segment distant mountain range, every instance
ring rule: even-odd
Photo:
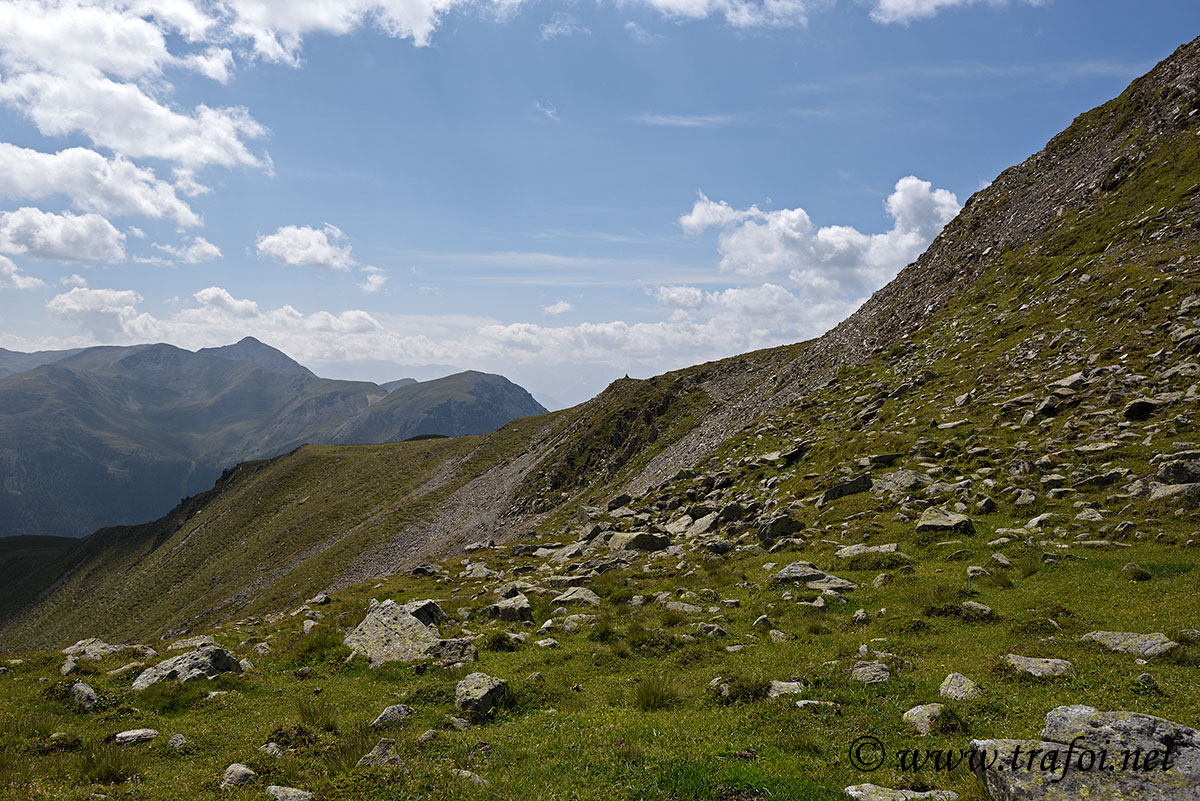
[[[30,534],[80,537],[100,527],[150,520],[172,507],[182,497],[210,488],[223,469],[241,461],[277,455],[306,443],[350,444],[390,442],[430,433],[451,436],[486,433],[515,418],[546,412],[528,392],[501,376],[470,371],[420,383],[410,378],[379,384],[321,378],[280,351],[248,336],[236,344],[193,352],[165,344],[21,353],[0,349],[0,536]]]

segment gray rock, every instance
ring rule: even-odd
[[[700,607],[684,602],[671,600],[663,604],[667,610],[674,611],[690,615],[699,614],[703,611]]]
[[[474,719],[479,720],[489,718],[508,695],[508,683],[504,680],[492,677],[482,673],[472,673],[457,683],[455,693],[455,703],[457,708],[469,714]]]
[[[168,743],[169,747],[177,751],[183,751],[187,746],[187,741],[184,735],[179,733],[176,733],[169,738]]]
[[[438,626],[449,618],[436,602],[430,599],[410,601],[400,605],[400,610],[414,617],[423,624],[429,627]]]
[[[978,755],[971,765],[993,799],[997,801],[1074,801],[1081,798],[1096,801],[1200,801],[1200,732],[1168,720],[1132,712],[1100,712],[1084,705],[1054,708],[1047,716],[1040,740],[974,740],[969,746]],[[1050,758],[1055,763],[1052,769],[1042,769]],[[1106,768],[1100,768],[1100,753],[1104,754]],[[1022,751],[1013,764],[1017,747]],[[1171,766],[1163,768],[1169,756]]]
[[[96,661],[100,660],[109,655],[125,649],[126,645],[113,645],[96,638],[86,638],[62,650],[62,654],[79,659],[86,659]]]
[[[910,470],[899,470],[874,478],[871,492],[880,493],[886,493],[897,495],[909,493],[932,484],[933,478],[925,474]]]
[[[928,735],[933,729],[945,708],[943,704],[937,703],[918,705],[906,711],[902,716],[903,722],[910,726],[921,736]]]
[[[1077,672],[1072,664],[1065,660],[1049,658],[1031,658],[1008,653],[1002,659],[1003,663],[1018,672],[1041,678],[1051,678],[1067,676],[1076,676]]]
[[[653,552],[662,550],[670,546],[671,540],[668,535],[642,531],[637,532],[626,532],[614,534],[607,543],[612,550],[632,550]]]
[[[511,621],[533,620],[533,614],[532,607],[529,600],[524,594],[519,593],[511,597],[503,599],[487,607],[486,612],[490,617]]]
[[[886,682],[890,679],[890,671],[885,663],[874,661],[858,661],[854,666],[851,672],[851,679],[866,684],[874,684]]]
[[[836,577],[817,568],[810,562],[798,561],[787,566],[773,577],[774,581],[784,583],[803,583],[810,589],[821,590],[830,589],[836,591],[849,591],[858,588],[854,582]]]
[[[402,607],[390,599],[381,603],[372,599],[365,619],[343,639],[345,645],[367,656],[371,668],[390,661],[415,661],[431,658],[444,658],[442,654],[452,641],[440,639],[435,629],[430,628],[417,614],[430,621],[444,615],[433,601],[410,602]]]
[[[1185,460],[1181,459],[1164,462],[1160,465],[1156,477],[1163,483],[1172,485],[1196,483],[1200,481],[1200,460],[1189,459]]]
[[[469,638],[448,638],[439,640],[427,649],[426,654],[431,658],[446,662],[456,663],[461,662],[474,662],[477,658],[477,650],[473,640]]]
[[[397,721],[406,719],[416,712],[410,707],[403,704],[397,704],[386,707],[375,720],[371,723],[371,727],[375,728],[383,726]]]
[[[227,673],[240,673],[244,670],[232,653],[222,648],[214,646],[208,646],[173,657],[143,671],[134,680],[132,687],[137,692],[162,681],[174,680],[184,682],[200,679],[212,679]]]
[[[821,496],[820,503],[824,504],[849,495],[869,491],[872,487],[872,479],[870,473],[865,473],[847,481],[829,487]]]
[[[156,730],[148,728],[127,730],[116,734],[113,739],[117,745],[133,745],[148,742],[158,737],[160,733]]]
[[[981,696],[981,692],[977,684],[960,673],[950,673],[939,687],[939,693],[941,697],[950,700],[962,702],[974,700]]]
[[[387,768],[402,767],[404,763],[396,750],[394,740],[385,738],[379,740],[376,746],[358,761],[357,767],[383,767]]]
[[[596,593],[589,589],[582,587],[573,587],[553,599],[552,603],[557,606],[597,606],[601,604],[601,599]]]
[[[959,798],[958,794],[951,791],[935,790],[922,792],[888,788],[872,784],[863,784],[844,788],[845,796],[856,801],[955,801]]]
[[[935,507],[930,507],[923,512],[918,522],[916,529],[918,533],[942,534],[953,533],[968,536],[974,534],[974,527],[972,521],[964,515],[948,511]]]
[[[1082,636],[1081,641],[1095,642],[1112,651],[1133,654],[1147,659],[1165,654],[1178,647],[1178,643],[1170,640],[1162,633],[1143,634],[1124,632],[1094,631]]]
[[[295,788],[272,785],[266,788],[267,794],[271,796],[277,801],[312,801],[314,797],[312,793]]]
[[[993,610],[989,607],[983,604],[972,601],[966,601],[961,604],[965,616],[969,618],[983,620],[990,620],[993,616]]]
[[[193,650],[205,647],[213,647],[218,645],[210,635],[199,635],[193,637],[175,641],[168,646],[168,650]]]
[[[277,758],[282,758],[285,754],[284,749],[276,743],[272,741],[260,746],[258,750],[266,755]]]
[[[79,709],[85,712],[91,712],[94,708],[97,700],[97,696],[95,690],[84,682],[76,682],[69,688],[69,695]]]
[[[225,788],[243,786],[253,781],[257,778],[257,774],[247,766],[239,763],[232,763],[224,772],[220,785],[221,788]]]
[[[788,514],[777,514],[759,526],[757,536],[761,541],[766,542],[786,538],[800,530],[802,526],[800,522]]]
[[[490,787],[490,783],[485,780],[476,774],[470,771],[462,769],[452,769],[450,773],[461,779],[482,788]]]
[[[805,686],[802,682],[784,681],[779,681],[771,680],[768,692],[768,698],[776,698],[787,695],[796,695],[800,694],[804,691]]]

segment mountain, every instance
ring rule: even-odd
[[[30,353],[15,352],[0,347],[0,378],[35,368],[44,364],[49,364],[79,353],[81,349],[77,349],[58,351],[41,351]]]
[[[248,337],[235,345],[192,352],[168,345],[88,348],[0,380],[0,536],[23,534],[79,536],[101,526],[136,522],[159,516],[179,499],[209,487],[223,469],[242,460],[273,456],[308,442],[345,442],[399,440],[418,434],[454,435],[485,432],[517,416],[545,411],[521,389],[499,376],[474,373],[405,387],[390,394],[372,383],[324,380],[275,349]],[[386,401],[379,414],[371,406]]]
[[[254,667],[213,680],[133,690],[128,653],[65,662],[62,654],[24,654],[0,687],[8,786],[52,796],[98,788],[106,737],[135,726],[186,733],[188,759],[154,743],[122,769],[150,801],[213,788],[231,762],[252,767],[262,785],[288,784],[332,801],[419,793],[432,799],[554,797],[582,799],[803,799],[936,797],[1031,801],[1059,798],[1178,798],[1196,788],[1199,642],[1194,604],[1200,487],[1200,38],[975,194],[927,251],[837,328],[813,341],[741,355],[642,380],[623,379],[576,408],[511,421],[485,435],[368,445],[309,445],[268,460],[244,462],[155,522],[98,531],[57,557],[54,584],[36,596],[5,594],[0,649],[60,649],[84,637],[150,642],[165,655],[178,637],[201,634]],[[1177,749],[1176,771],[996,768],[916,770],[902,755],[961,755],[967,741],[994,754]],[[71,670],[98,690],[95,715],[78,714]],[[403,755],[403,772],[360,765],[362,754],[390,751]],[[392,625],[402,633],[390,643],[417,664],[388,660],[378,633]],[[61,730],[80,751],[77,775],[65,773]],[[259,750],[274,741],[281,760]]]
[[[388,392],[390,392],[395,389],[413,384],[418,383],[416,379],[410,378],[403,378],[381,384],[380,387]]]

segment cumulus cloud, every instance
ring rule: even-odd
[[[14,211],[0,212],[0,253],[75,262],[93,262],[114,263],[125,260],[124,241],[125,235],[120,232],[105,218],[96,214],[53,214],[29,207],[24,207]]]
[[[88,282],[84,277],[78,274],[71,274],[61,278],[59,282],[62,286],[77,287],[87,287]]]
[[[718,245],[723,271],[760,278],[786,272],[812,301],[860,300],[892,278],[902,267],[914,260],[961,209],[954,194],[944,189],[933,190],[932,183],[910,176],[900,179],[884,204],[894,226],[885,233],[864,234],[852,227],[838,225],[816,228],[804,208],[763,211],[754,206],[737,210],[725,202],[714,202],[702,194],[691,211],[679,219],[684,231],[694,234],[709,228],[719,228]]]
[[[308,266],[339,270],[348,270],[356,264],[352,256],[350,243],[342,244],[346,237],[338,227],[326,223],[320,230],[307,226],[282,226],[273,234],[261,236],[257,239],[256,247],[260,256],[267,256],[286,266]]]
[[[573,310],[572,304],[564,300],[561,300],[542,307],[543,313],[554,316],[560,315]]]
[[[0,289],[11,289],[26,290],[46,287],[46,283],[35,277],[23,274],[19,267],[6,257],[0,255]]]
[[[542,41],[548,41],[556,38],[577,35],[590,35],[591,31],[572,15],[561,12],[555,12],[552,16],[550,21],[541,26],[539,34]]]
[[[723,17],[728,24],[737,28],[774,27],[790,27],[806,24],[810,5],[809,0],[762,0],[758,3],[751,0],[645,0],[646,4],[669,18],[682,19],[703,19],[711,17]]]
[[[877,0],[871,15],[875,21],[883,23],[900,23],[905,24],[917,19],[933,17],[944,9],[984,3],[994,6],[1004,6],[1008,4],[1007,0]],[[1046,0],[1023,0],[1028,5],[1042,5]]]
[[[380,268],[368,265],[361,268],[361,272],[366,274],[364,281],[358,285],[364,292],[371,293],[375,293],[381,290],[385,284],[387,279],[386,272]]]
[[[216,260],[222,257],[222,253],[219,248],[202,237],[197,236],[190,244],[181,247],[177,247],[155,243],[153,247],[173,257],[171,261],[187,264],[194,264]]]
[[[653,291],[653,295],[658,302],[670,307],[682,309],[696,309],[703,303],[704,293],[696,287],[684,286],[658,286]]]
[[[67,196],[76,209],[112,216],[137,215],[155,218],[168,218],[183,226],[200,225],[200,219],[186,203],[179,198],[171,184],[157,178],[152,170],[137,166],[120,154],[109,158],[86,148],[70,148],[51,154],[0,142],[0,197],[35,200],[57,195]]]
[[[54,315],[63,319],[77,321],[89,333],[104,343],[123,339],[126,331],[136,324],[137,313],[136,306],[143,298],[138,292],[131,290],[93,289],[77,287],[58,295],[46,303],[47,309]]]
[[[259,314],[258,304],[252,300],[236,299],[224,288],[213,286],[196,292],[193,297],[205,308],[228,313],[237,318],[252,318]]]

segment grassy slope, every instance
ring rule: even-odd
[[[805,523],[805,548],[769,556],[732,523],[721,532],[743,547],[721,559],[692,549],[681,560],[649,560],[590,580],[604,599],[597,622],[574,633],[552,632],[560,647],[542,650],[530,640],[511,652],[486,648],[495,632],[523,630],[482,615],[500,581],[395,576],[339,591],[313,635],[302,636],[299,617],[273,616],[217,627],[216,637],[259,668],[240,680],[138,697],[124,678],[105,675],[124,655],[84,669],[106,703],[95,716],[79,716],[54,695],[60,656],[30,654],[0,686],[0,785],[25,798],[86,798],[98,789],[114,799],[261,798],[266,783],[300,786],[334,799],[834,799],[851,783],[947,788],[975,801],[984,797],[969,774],[859,772],[847,765],[846,748],[859,734],[875,734],[892,750],[917,746],[962,748],[970,737],[1034,737],[1050,707],[1072,703],[1158,714],[1192,726],[1200,723],[1199,647],[1191,643],[1145,667],[1077,640],[1092,629],[1177,632],[1200,627],[1194,604],[1198,511],[1194,503],[1127,497],[1120,486],[1084,486],[1060,500],[1049,497],[1039,478],[1057,472],[1074,481],[1118,466],[1147,477],[1153,454],[1200,441],[1194,399],[1180,398],[1149,422],[1124,422],[1120,407],[1154,383],[1157,389],[1187,390],[1195,378],[1159,379],[1165,367],[1195,358],[1173,348],[1169,333],[1184,299],[1200,290],[1195,202],[1200,180],[1200,141],[1192,130],[1171,138],[1115,188],[1081,211],[1066,210],[1043,239],[1000,257],[974,288],[956,298],[914,336],[860,367],[843,370],[833,384],[745,429],[701,466],[704,474],[730,478],[729,496],[789,507]],[[364,518],[361,511],[430,475],[445,460],[484,446],[477,469],[520,451],[536,423],[518,420],[491,438],[429,441],[371,448],[309,448],[233,480],[234,491],[205,510],[217,532],[287,531],[299,542]],[[437,598],[449,613],[468,609],[469,619],[443,627],[443,635],[481,634],[480,664],[453,671],[394,666],[371,671],[339,645],[342,630],[357,623],[371,597]],[[854,460],[881,451],[903,453],[898,466],[976,482],[969,500],[991,493],[999,508],[972,514],[978,533],[960,543],[940,544],[916,535],[913,518],[921,508],[864,492],[819,507],[807,499],[860,468]],[[599,444],[646,443],[647,422],[629,409],[662,396],[663,382],[614,386],[612,405],[586,417],[558,414],[538,424],[572,445],[544,462],[543,481],[579,468],[619,476],[622,469]],[[796,606],[768,578],[793,558],[809,560],[859,584],[847,603],[819,611]],[[456,679],[476,668],[511,681],[515,702],[493,722],[458,732],[448,724]],[[113,786],[98,785],[82,761],[105,735],[141,725],[160,729],[165,737],[136,751],[138,780]],[[904,709],[938,700],[937,685],[953,670],[981,683],[983,699],[951,706],[963,729],[915,739],[899,721]],[[356,734],[383,706],[402,700],[418,715],[389,729],[407,764],[403,771],[356,770],[337,757],[342,749],[355,757],[374,741]],[[765,679],[804,680],[806,697],[837,701],[840,716],[811,715],[785,703],[749,698],[723,706],[705,689],[715,676],[736,677],[751,697]],[[1079,392],[1074,409],[1022,425],[1027,407],[1006,403],[1026,393],[1044,398],[1048,382],[1087,367],[1126,371]],[[873,588],[881,564],[842,565],[832,554],[840,544],[898,542],[917,570]],[[1070,659],[1079,677],[1042,682],[1018,678],[999,667],[1007,652]],[[865,689],[846,676],[864,642],[903,658],[888,684]],[[275,583],[244,611],[283,610],[325,570],[317,559],[303,579]],[[628,601],[659,590],[720,611],[686,617]],[[498,550],[475,557],[538,584],[544,562]],[[697,492],[699,480],[680,477],[633,503],[659,518],[664,500]],[[991,547],[997,532],[1045,512],[1057,515],[1040,535]],[[218,792],[220,772],[236,760],[262,774],[252,789]],[[780,469],[757,459],[800,438],[814,444],[800,464]],[[923,382],[884,403],[869,424],[859,416],[867,398],[924,374]],[[949,613],[966,598],[994,607],[995,620],[975,623]],[[647,711],[638,700],[655,677],[664,677],[666,707]],[[569,540],[562,512],[549,516],[536,542]],[[270,759],[256,748],[292,726],[287,757]],[[730,636],[685,641],[700,620],[718,622]],[[762,613],[789,639],[775,644],[751,624]],[[469,768],[492,783],[491,789],[470,788],[449,771]],[[531,595],[538,624],[553,615],[552,594]],[[688,420],[687,392],[663,406],[672,421]],[[180,756],[162,742],[173,732],[185,733],[193,749]],[[1132,560],[1150,572],[1151,580],[1132,583],[1120,568]],[[1037,491],[1034,506],[1012,505],[1015,486]],[[259,562],[286,556],[251,537]],[[1093,456],[1075,448],[1102,439],[1119,445]],[[993,577],[967,582],[966,565],[988,565]],[[1076,513],[1090,505],[1103,511],[1103,522],[1077,521]],[[327,729],[300,707],[326,703]],[[45,735],[67,731],[67,748],[54,751]],[[270,656],[250,654],[251,637],[270,642]],[[1017,563],[1005,571],[990,559],[998,550]],[[190,592],[203,591],[215,574],[200,572]],[[1074,544],[1080,537],[1118,542],[1101,548]],[[1153,691],[1133,680],[1145,670],[1158,682]],[[1078,556],[1049,566],[1043,551]],[[215,685],[232,692],[210,700],[201,696]],[[870,613],[866,625],[851,620],[858,607]],[[416,741],[426,728],[439,732],[429,744]],[[976,397],[961,407],[953,400],[970,389]],[[310,503],[321,513],[302,525]],[[347,556],[363,543],[344,541]],[[186,530],[203,537],[199,519]]]

